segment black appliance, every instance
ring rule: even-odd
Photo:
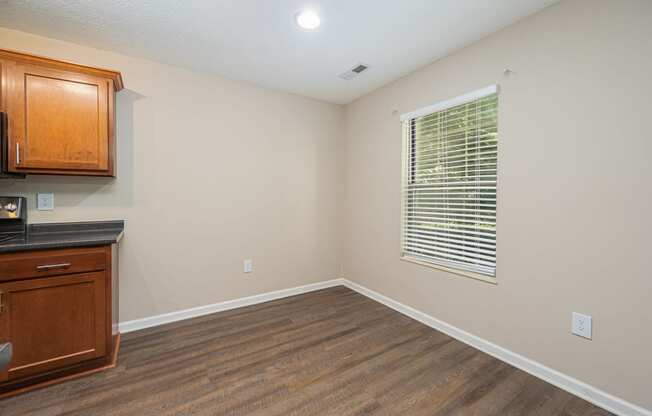
[[[0,196],[0,242],[8,240],[17,236],[21,236],[26,233],[27,223],[27,213],[26,198],[23,197],[9,196],[4,197]],[[5,343],[0,343],[0,372],[4,371],[8,366],[12,358],[12,345],[9,341]],[[0,312],[2,314],[4,306],[1,291],[0,294]]]
[[[25,174],[19,173],[8,172],[8,158],[9,154],[8,135],[8,118],[6,112],[0,112],[0,179],[4,178],[8,179],[25,178]]]
[[[8,342],[6,343],[0,344],[0,373],[8,367],[12,357],[12,344]],[[2,305],[0,305],[0,308],[2,308]]]
[[[24,197],[12,196],[0,196],[0,242],[6,240],[10,239],[16,236],[25,234],[27,227],[27,211],[26,198]]]

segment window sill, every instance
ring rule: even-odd
[[[416,258],[409,256],[401,256],[400,260],[424,266],[443,271],[460,276],[471,278],[480,281],[491,284],[496,285],[498,284],[497,279],[494,277],[487,276],[482,274],[459,270],[429,262]]]

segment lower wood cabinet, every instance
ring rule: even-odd
[[[13,356],[9,367],[0,372],[0,395],[22,390],[58,379],[111,366],[117,346],[118,337],[117,328],[117,280],[112,266],[116,248],[107,246],[78,249],[53,250],[0,254],[0,343],[11,342],[13,346]]]

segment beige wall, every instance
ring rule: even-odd
[[[345,117],[343,235],[344,273],[345,277],[458,327],[634,403],[652,409],[652,300],[651,216],[652,138],[650,131],[652,103],[652,0],[566,0],[348,105]],[[397,114],[413,110],[494,83],[501,84],[497,236],[497,286],[399,260],[400,168],[401,131]],[[594,339],[590,341],[570,335],[571,311],[590,313],[594,320]],[[504,68],[515,70],[516,77],[503,78]]]
[[[341,136],[343,111],[341,107],[142,60],[0,28],[0,48],[19,50],[122,71],[126,87],[117,98],[118,179],[31,176],[25,181],[0,181],[0,194],[26,194],[30,199],[29,217],[32,222],[126,219],[126,232],[120,248],[121,321],[134,319],[334,278],[339,274],[336,227],[337,179],[333,176],[338,160],[338,141]],[[40,191],[54,191],[56,209],[52,212],[36,211],[34,193]],[[254,259],[254,274],[242,274],[244,258]]]

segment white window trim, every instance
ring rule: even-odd
[[[498,264],[496,262],[495,276],[489,276],[484,274],[446,266],[443,262],[440,264],[431,260],[427,260],[408,254],[403,251],[404,245],[403,220],[404,222],[405,199],[403,193],[403,185],[406,179],[407,166],[405,166],[407,158],[405,152],[407,148],[406,142],[408,136],[402,128],[402,151],[401,158],[402,162],[401,183],[401,224],[400,255],[401,260],[443,271],[459,276],[463,276],[487,283],[497,285]],[[400,118],[401,124],[405,121],[427,115],[476,100],[480,99],[495,93],[499,93],[499,84],[494,84],[450,99],[438,102],[429,106],[418,109],[401,115]]]
[[[450,273],[455,275],[469,278],[491,284],[497,285],[498,283],[497,278],[482,274],[449,267],[433,262],[430,260],[423,260],[413,256],[402,253],[400,259],[404,261]]]
[[[440,111],[476,100],[499,92],[499,85],[494,84],[466,94],[461,95],[457,97],[439,102],[429,106],[410,112],[402,114],[400,118],[401,122],[411,119],[420,117]]]

